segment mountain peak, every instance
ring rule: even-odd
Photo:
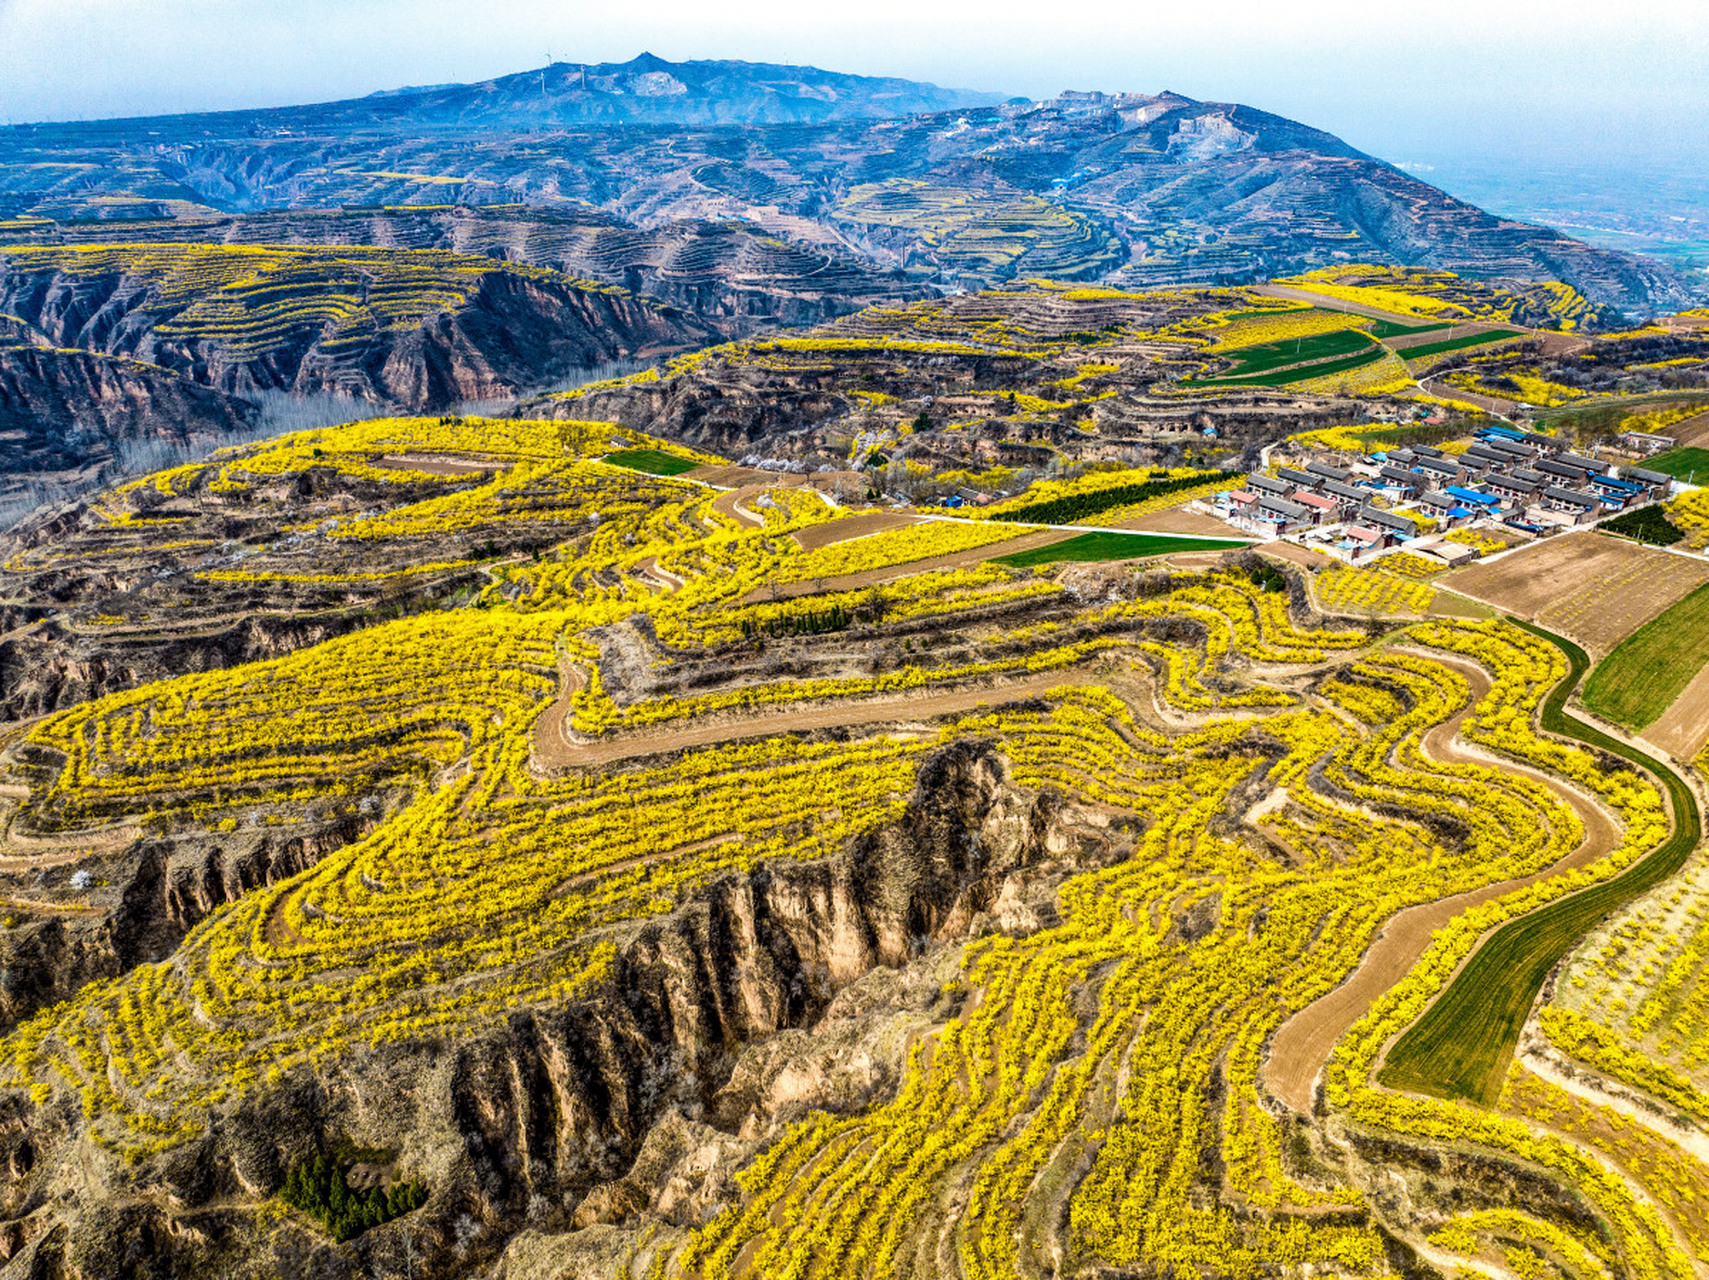
[[[473,85],[448,85],[388,91],[357,100],[255,115],[312,117],[328,123],[343,123],[382,102],[386,126],[411,124],[424,129],[505,129],[592,125],[728,125],[795,124],[924,114],[1000,103],[1001,95],[953,89],[904,79],[843,74],[812,67],[723,60],[671,61],[646,50],[625,62],[583,63],[554,60],[549,66],[503,76]]]

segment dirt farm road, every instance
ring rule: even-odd
[[[1340,1037],[1384,994],[1411,970],[1436,932],[1458,914],[1491,899],[1581,867],[1609,854],[1618,844],[1619,831],[1609,816],[1589,799],[1547,775],[1501,761],[1499,767],[1523,772],[1543,781],[1576,811],[1586,831],[1585,840],[1568,856],[1532,876],[1502,882],[1405,909],[1388,921],[1348,980],[1289,1019],[1275,1034],[1262,1076],[1269,1091],[1302,1115],[1310,1115],[1316,1081]],[[1496,764],[1496,760],[1477,749],[1456,741],[1461,723],[1491,686],[1486,672],[1474,664],[1448,660],[1433,650],[1427,655],[1462,672],[1473,688],[1469,707],[1424,734],[1424,753],[1442,763]]]

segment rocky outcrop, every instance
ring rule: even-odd
[[[139,1274],[132,1259],[147,1256],[154,1276],[304,1274],[332,1277],[475,1275],[493,1265],[516,1278],[612,1244],[612,1224],[649,1214],[682,1223],[700,1222],[733,1194],[729,1178],[739,1160],[805,1107],[854,1108],[891,1092],[905,1060],[906,1033],[952,1015],[956,940],[994,927],[1035,928],[1050,914],[1054,883],[1077,858],[1122,856],[1120,844],[1076,839],[1074,814],[1053,797],[1014,788],[989,745],[958,743],[927,759],[904,817],[822,862],[771,864],[720,880],[670,917],[631,927],[609,978],[590,999],[518,1011],[507,1024],[473,1040],[358,1050],[314,1074],[303,1068],[225,1108],[200,1141],[129,1170],[98,1156],[73,1157],[77,1117],[48,1109],[0,1118],[0,1174],[12,1165],[0,1201],[10,1207],[0,1237],[13,1258],[0,1275],[85,1277]],[[288,1168],[337,1135],[389,1150],[433,1192],[426,1207],[337,1249],[294,1219],[260,1232],[251,1204],[280,1185]]]
[[[88,982],[120,974],[140,964],[155,963],[169,956],[191,929],[215,909],[249,891],[299,873],[365,831],[369,824],[353,819],[301,836],[145,841],[112,858],[87,860],[75,869],[110,886],[92,894],[93,914],[24,917],[24,922],[0,931],[0,1030],[8,1029],[42,1008],[73,997]],[[56,876],[73,874],[68,866]]]
[[[298,392],[338,386],[416,410],[433,410],[462,401],[507,397],[602,363],[673,353],[716,340],[718,332],[689,315],[653,306],[623,294],[579,289],[565,282],[496,271],[483,275],[481,286],[464,307],[432,315],[419,325],[370,350],[360,362],[361,382],[352,389],[347,365],[339,358],[327,359],[318,351],[305,359],[289,389]]]

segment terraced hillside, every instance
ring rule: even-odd
[[[1513,622],[1321,615],[1297,569],[1214,548],[1129,563],[1021,566],[1068,531],[985,520],[895,520],[836,500],[838,477],[767,476],[604,421],[377,420],[271,440],[131,484],[7,540],[3,647],[55,627],[86,661],[9,702],[3,753],[6,1004],[0,1008],[0,1230],[8,1274],[114,1274],[144,1253],[157,1274],[764,1276],[1219,1274],[1361,1276],[1500,1267],[1506,1274],[1690,1277],[1709,1254],[1696,1207],[1709,1185],[1695,1120],[1635,1108],[1658,1079],[1615,1061],[1549,992],[1534,1023],[1524,974],[1545,971],[1575,939],[1532,933],[1519,965],[1477,977],[1477,1003],[1521,1010],[1490,1036],[1410,1043],[1407,1092],[1384,1083],[1411,1027],[1490,928],[1573,909],[1575,890],[1617,909],[1701,836],[1691,791],[1670,768],[1606,740],[1560,711],[1583,657]],[[1480,1054],[1498,1088],[1445,1101],[1464,1051]],[[228,647],[251,626],[274,628],[268,652]]]
[[[445,251],[350,248],[331,250],[252,246],[147,244],[8,249],[0,256],[0,306],[29,341],[145,360],[227,393],[327,390],[421,408],[501,395],[549,381],[569,369],[685,348],[708,336],[705,326],[640,302],[608,286],[576,281],[549,270]]]
[[[1596,314],[1579,294],[1560,288],[1513,291],[1438,273],[1353,265],[1316,278],[1253,286],[1130,292],[1074,285],[1038,286],[872,308],[804,332],[763,336],[715,346],[635,375],[533,400],[525,412],[552,417],[608,417],[706,449],[825,467],[872,466],[898,493],[1013,492],[1018,477],[1068,465],[1253,461],[1261,445],[1331,424],[1380,418],[1400,423],[1432,415],[1447,439],[1459,417],[1494,412],[1513,419],[1567,404],[1566,426],[1592,442],[1651,405],[1693,407],[1689,388],[1709,386],[1709,343],[1702,334],[1669,338],[1676,360],[1657,365],[1647,343],[1626,333],[1582,335]]]
[[[572,277],[617,285],[698,314],[730,336],[739,336],[768,324],[804,324],[822,321],[869,304],[923,294],[925,287],[883,271],[832,235],[809,236],[809,223],[767,232],[746,221],[675,221],[641,227],[589,205],[441,205],[260,212],[228,216],[205,211],[180,217],[126,217],[121,232],[130,243],[216,243],[366,246],[450,250],[554,269]],[[0,245],[98,244],[109,240],[120,228],[104,223],[22,219],[0,224]],[[709,168],[699,176],[716,181]]]
[[[452,251],[347,247],[333,249],[158,243],[0,249],[0,314],[5,317],[0,359],[0,428],[15,445],[0,456],[0,501],[28,485],[71,487],[145,445],[199,443],[212,447],[257,419],[256,400],[274,392],[427,409],[539,389],[616,361],[643,360],[701,345],[718,335],[710,326],[679,311],[639,300],[618,286],[581,281],[551,270]]]
[[[0,235],[47,235],[38,219],[204,218],[222,213],[349,206],[514,204],[575,209],[592,206],[639,228],[745,220],[766,235],[836,250],[884,271],[901,268],[917,284],[981,287],[1037,274],[1143,289],[1186,282],[1245,282],[1353,261],[1434,268],[1487,279],[1565,282],[1593,302],[1641,316],[1701,302],[1701,285],[1668,265],[1593,248],[1556,232],[1493,217],[1313,128],[1238,104],[1198,102],[1175,95],[1069,93],[1045,102],[951,105],[892,95],[885,119],[840,111],[838,93],[818,94],[816,118],[780,117],[759,101],[724,115],[689,112],[704,65],[650,61],[640,74],[682,83],[685,93],[626,95],[642,123],[602,123],[580,69],[556,67],[497,86],[448,87],[403,99],[183,119],[28,126],[0,131]],[[798,85],[810,77],[806,68],[747,68],[742,75]]]

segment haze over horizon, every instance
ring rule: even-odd
[[[884,0],[852,10],[789,14],[745,0],[708,10],[676,0],[660,0],[620,14],[567,12],[529,0],[495,0],[476,12],[444,0],[306,0],[285,10],[247,0],[216,4],[213,0],[0,0],[0,120],[24,122],[292,105],[357,96],[406,85],[482,80],[558,61],[625,61],[644,50],[674,61],[723,58],[793,63],[1043,99],[1067,88],[1179,92],[1198,99],[1239,101],[1329,130],[1370,153],[1407,165],[1529,156],[1541,163],[1673,164],[1685,154],[1709,160],[1709,142],[1698,123],[1709,108],[1709,18],[1699,5],[1647,5],[1643,23],[1601,4],[1528,0],[1499,7],[1449,0],[1388,15],[1341,0],[1282,7],[1232,0],[1212,24],[1197,9],[1143,8],[1093,0],[1067,25],[1045,10],[995,12],[961,1],[927,9]]]

